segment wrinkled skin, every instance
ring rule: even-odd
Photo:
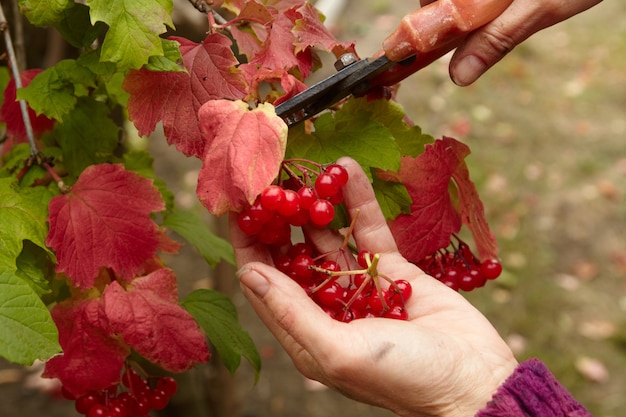
[[[491,22],[471,33],[455,51],[449,66],[451,79],[458,85],[463,86],[471,84],[518,45],[535,33],[541,30],[565,20],[598,4],[602,0],[546,0],[542,1],[522,0],[514,0],[508,8]],[[384,44],[385,51],[395,48],[397,42]],[[435,0],[420,0],[423,7]],[[482,0],[474,0],[477,4]]]
[[[240,269],[238,273],[243,291],[257,313],[290,356],[301,373],[339,391],[352,399],[386,408],[402,416],[472,416],[487,403],[500,385],[514,370],[517,364],[510,349],[485,317],[456,292],[427,275],[400,255],[366,176],[357,163],[348,158],[342,158],[339,162],[347,168],[351,179],[344,189],[345,203],[352,216],[359,210],[353,234],[359,248],[381,254],[378,271],[394,279],[407,279],[413,287],[413,294],[406,304],[409,321],[370,318],[344,323],[332,319],[311,300],[299,285],[273,267],[271,257],[266,248],[238,230],[235,219],[231,219],[231,236]],[[308,230],[308,237],[321,253],[337,249],[343,239],[330,230]]]

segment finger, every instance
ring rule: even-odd
[[[450,76],[457,85],[464,86],[471,84],[490,68],[504,57],[516,46],[538,31],[557,23],[585,10],[600,2],[602,0],[581,0],[564,2],[560,0],[556,0],[540,2],[517,1],[513,2],[506,11],[490,23],[469,35],[462,46],[456,49],[450,64]]]
[[[346,325],[332,319],[316,305],[300,286],[288,277],[274,268],[264,264],[255,262],[245,265],[238,273],[244,294],[249,299],[251,304],[261,319],[290,356],[296,365],[307,377],[319,380],[324,379],[319,364],[319,357],[323,358],[325,352],[335,351],[341,347],[333,345],[339,342],[337,337],[328,336],[343,333],[345,329],[337,329],[338,326]]]
[[[364,249],[374,253],[383,253],[398,252],[397,246],[378,203],[375,196],[373,189],[365,173],[357,162],[350,158],[342,158],[337,161],[346,168],[349,174],[349,180],[344,189],[344,200],[352,219],[359,212],[353,233],[357,245],[360,249]]]
[[[237,263],[240,266],[250,262],[256,261],[268,264],[273,264],[272,258],[270,253],[266,246],[259,243],[255,236],[250,236],[241,231],[237,222],[237,213],[231,213],[229,217],[229,229],[231,241]]]

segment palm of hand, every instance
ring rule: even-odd
[[[509,348],[488,321],[460,295],[424,273],[400,255],[365,175],[351,159],[339,160],[350,172],[350,180],[344,191],[346,204],[350,212],[359,211],[359,221],[353,233],[358,247],[380,254],[379,272],[393,279],[407,279],[413,287],[413,295],[405,305],[409,315],[409,321],[370,318],[344,323],[333,320],[316,305],[297,284],[270,266],[271,258],[264,247],[255,243],[232,227],[231,231],[238,263],[245,266],[239,273],[243,290],[258,314],[292,358],[297,368],[306,376],[317,380],[356,400],[387,408],[402,416],[469,416],[481,409],[517,364]],[[322,254],[339,247],[339,238],[330,231],[311,230],[308,237]]]

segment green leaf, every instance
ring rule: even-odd
[[[234,373],[240,364],[241,356],[245,357],[255,370],[257,378],[261,367],[261,358],[250,336],[239,324],[236,309],[230,299],[221,293],[211,290],[202,289],[193,291],[182,301],[182,305],[194,318],[203,329],[216,349],[223,363],[230,372]]]
[[[55,275],[55,268],[50,256],[45,250],[28,240],[26,240],[22,251],[16,260],[16,264],[17,268],[16,275],[28,283],[34,292],[40,297],[51,292],[50,283]]]
[[[28,284],[0,265],[0,355],[12,362],[26,365],[30,365],[37,359],[47,359],[61,350],[58,341],[58,331],[47,308]]]
[[[166,205],[166,211],[171,211],[174,206],[174,195],[168,188],[165,182],[160,178],[156,178],[153,167],[153,159],[149,152],[145,151],[136,150],[125,153],[123,157],[123,162],[126,169],[133,171],[143,176],[154,180],[154,184],[159,190]]]
[[[373,187],[374,187],[376,198],[381,208],[386,219],[394,219],[400,214],[410,214],[410,208],[412,200],[404,184],[400,183],[380,180],[375,174],[374,176]]]
[[[174,27],[171,16],[173,8],[173,0],[87,0],[87,4],[90,8],[91,19],[92,23],[100,21],[106,23],[109,27],[102,46],[101,60],[118,63],[119,70],[138,69],[148,62],[150,56],[164,56],[163,47],[159,35],[166,31],[166,26]]]
[[[232,247],[229,242],[215,235],[199,217],[191,211],[176,209],[167,214],[162,224],[179,234],[195,247],[209,264],[214,267],[223,259],[233,265],[235,265],[234,253]]]
[[[412,126],[406,123],[406,114],[401,105],[390,100],[378,100],[370,101],[364,98],[350,100],[346,102],[342,110],[348,113],[366,112],[372,120],[379,122],[389,129],[401,150],[402,155],[415,157],[423,153],[425,144],[434,142],[434,138],[429,135],[423,134],[421,128],[416,125]]]
[[[106,28],[104,24],[100,22],[92,25],[90,20],[88,7],[79,3],[75,3],[73,7],[63,10],[61,14],[61,19],[55,23],[55,27],[66,41],[76,48],[84,48],[89,47]]]
[[[173,72],[177,72],[186,71],[185,67],[182,64],[182,55],[181,55],[178,42],[162,39],[161,40],[163,46],[164,56],[150,56],[148,64],[144,67],[150,71]]]
[[[114,151],[118,145],[120,128],[109,118],[109,109],[105,104],[86,97],[79,99],[78,104],[70,113],[66,115],[62,123],[56,123],[54,133],[63,153],[63,161],[69,173],[77,177],[88,166],[111,161]]]
[[[356,160],[365,170],[372,181],[370,167],[378,168],[386,170],[397,171],[400,166],[400,150],[390,130],[382,124],[372,119],[368,111],[362,110],[353,111],[344,107],[335,113],[334,117],[328,113],[321,116],[315,121],[315,131],[308,135],[302,130],[292,130],[288,139],[286,158],[303,158],[322,163],[331,163],[343,156],[349,156]]]
[[[45,241],[48,230],[46,220],[48,212],[47,207],[52,194],[47,189],[40,187],[18,189],[12,178],[2,178],[0,182],[0,269],[16,272],[16,260],[23,248],[23,241],[29,240],[38,246],[47,250],[50,255],[53,254],[46,248]]]
[[[63,19],[64,11],[74,6],[74,0],[20,0],[19,2],[20,12],[26,16],[33,25],[44,27],[53,25]]]
[[[17,93],[17,98],[26,100],[34,111],[38,114],[44,114],[59,121],[74,108],[77,102],[77,96],[86,94],[86,87],[95,87],[95,75],[87,68],[78,64],[76,60],[67,59],[59,62],[55,65],[43,71],[35,77],[27,87],[19,89]]]

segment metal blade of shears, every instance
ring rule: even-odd
[[[314,116],[325,110],[351,94],[358,95],[365,94],[370,88],[370,81],[396,64],[384,56],[374,59],[357,59],[353,54],[346,54],[339,59],[335,65],[339,71],[276,106],[276,112],[286,123],[290,127]]]

